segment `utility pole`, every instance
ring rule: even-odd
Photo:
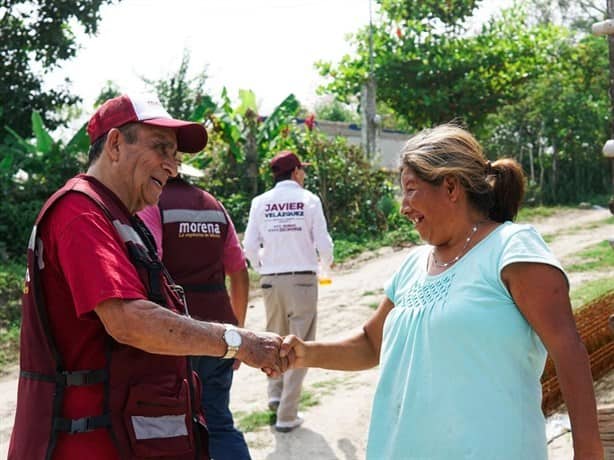
[[[597,35],[606,35],[608,40],[609,58],[609,87],[610,109],[610,138],[603,147],[603,153],[606,158],[609,158],[611,166],[611,188],[613,196],[614,194],[614,0],[607,0],[607,19],[603,21],[593,24],[592,28],[592,32]]]
[[[362,86],[361,95],[362,121],[361,138],[362,146],[366,153],[368,159],[372,160],[375,156],[377,149],[377,130],[379,122],[379,118],[376,113],[376,85],[373,67],[373,30],[372,19],[371,0],[369,0],[369,70],[367,80]]]
[[[375,155],[377,147],[376,137],[377,133],[376,116],[376,87],[375,80],[372,75],[369,75],[367,81],[363,84],[361,97],[362,119],[361,140],[368,159],[373,159]]]

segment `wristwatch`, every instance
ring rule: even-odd
[[[235,357],[238,352],[242,342],[242,339],[240,334],[236,327],[230,324],[225,324],[226,329],[223,335],[223,339],[226,343],[227,347],[226,353],[222,357],[222,359],[230,359]]]

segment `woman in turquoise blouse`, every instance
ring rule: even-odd
[[[367,459],[476,460],[547,460],[547,453],[540,381],[547,353],[552,356],[570,416],[576,460],[603,460],[603,451],[599,437],[594,395],[587,353],[577,333],[568,294],[568,281],[561,267],[533,226],[512,224],[524,194],[524,177],[518,162],[503,158],[491,164],[484,156],[480,145],[470,133],[454,125],[444,125],[419,133],[408,141],[401,154],[402,214],[412,221],[426,245],[415,248],[385,287],[385,297],[371,319],[353,337],[335,342],[304,342],[292,335],[285,338],[281,354],[288,354],[293,366],[348,370],[361,370],[381,364],[381,373],[374,398],[367,450]]]

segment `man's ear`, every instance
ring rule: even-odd
[[[105,144],[105,151],[112,161],[118,161],[119,157],[120,142],[121,140],[120,132],[117,128],[113,128],[107,133],[107,138]]]
[[[456,202],[458,200],[461,190],[461,185],[459,180],[456,176],[450,175],[445,176],[443,181],[443,185],[447,194],[449,198],[452,202]]]

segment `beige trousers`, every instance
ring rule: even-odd
[[[298,275],[264,275],[260,278],[266,312],[266,330],[283,336],[293,334],[302,339],[314,341],[316,330],[318,286],[317,277],[313,274],[302,274]],[[277,420],[284,421],[293,421],[297,416],[302,384],[308,369],[298,369],[288,371],[279,378],[268,378],[268,400],[279,400],[280,404],[277,412]]]

